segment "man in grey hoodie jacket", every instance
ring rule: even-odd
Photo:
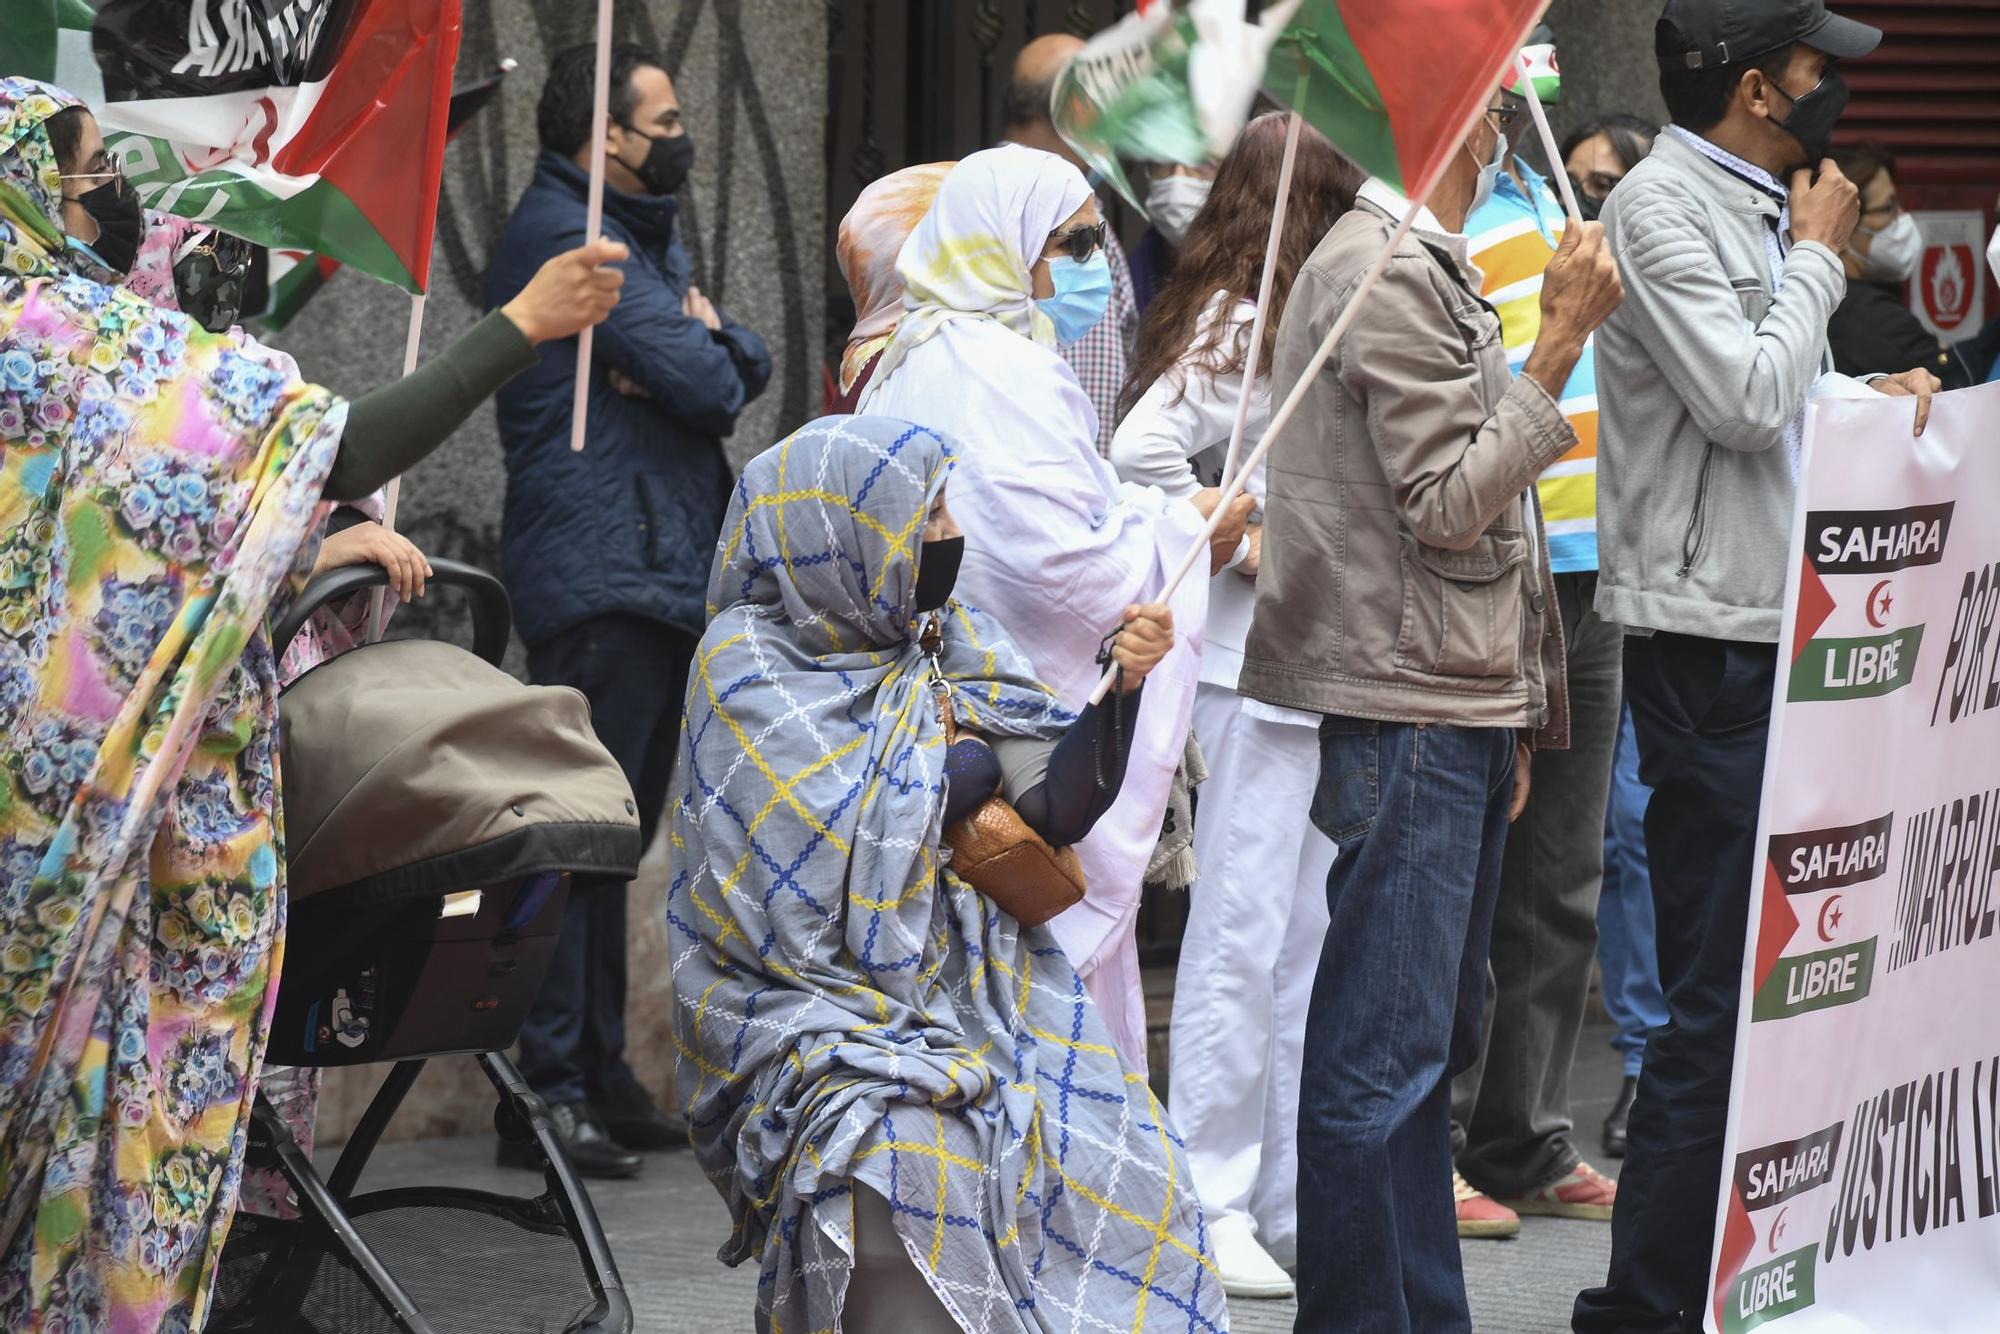
[[[1670,0],[1655,32],[1662,91],[1674,121],[1608,199],[1601,216],[1627,296],[1598,334],[1600,615],[1627,628],[1625,675],[1644,781],[1653,788],[1646,824],[1668,1024],[1650,1035],[1617,1197],[1608,1281],[1578,1296],[1573,1322],[1578,1334],[1701,1330],[1727,1110],[1757,821],[1806,401],[1811,384],[1829,366],[1826,325],[1846,286],[1839,254],[1858,222],[1858,193],[1826,156],[1847,89],[1834,61],[1868,54],[1880,31],[1827,13],[1821,0]],[[1873,380],[1882,393],[1914,395],[1920,432],[1937,380],[1920,369]]]

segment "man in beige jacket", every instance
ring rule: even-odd
[[[1507,824],[1526,799],[1530,747],[1568,744],[1561,630],[1532,483],[1577,440],[1555,401],[1585,342],[1621,296],[1617,271],[1594,222],[1570,228],[1544,275],[1541,334],[1520,378],[1511,378],[1497,320],[1465,258],[1464,219],[1497,177],[1504,107],[1494,107],[1470,133],[1271,458],[1264,567],[1239,690],[1250,699],[1322,714],[1320,778],[1311,816],[1340,849],[1327,886],[1331,919],[1308,1019],[1299,1129],[1300,1330],[1469,1330],[1451,1188],[1448,1078],[1476,1055],[1490,929]],[[1300,271],[1280,327],[1273,388],[1287,391],[1412,203],[1374,180]]]

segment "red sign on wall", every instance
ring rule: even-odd
[[[1931,331],[1947,341],[1970,334],[1983,324],[1984,280],[1981,263],[1984,240],[1982,215],[1975,211],[1913,213],[1925,241],[1921,260],[1910,289],[1911,307]]]

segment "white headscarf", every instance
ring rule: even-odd
[[[1029,273],[1049,234],[1088,200],[1088,188],[1073,165],[1036,149],[1009,145],[973,154],[954,167],[898,259],[907,309],[861,401],[861,411],[909,420],[956,437],[963,451],[947,495],[967,538],[956,596],[996,617],[1064,704],[1079,709],[1099,674],[1093,656],[1128,604],[1154,600],[1204,522],[1194,507],[1152,488],[1122,484],[1097,451],[1097,414],[1056,347],[1052,325],[1033,303]],[[1144,1068],[1145,1026],[1133,933],[1144,871],[1160,836],[1169,783],[1185,747],[1207,606],[1207,580],[1190,577],[1171,601],[1180,643],[1147,680],[1121,796],[1078,848],[1089,886],[1085,900],[1051,923],[1058,940],[1089,989],[1125,1058]]]
[[[1088,184],[1072,164],[1050,153],[1012,144],[976,152],[961,160],[948,172],[930,207],[901,250],[896,267],[905,289],[905,312],[877,370],[877,379],[889,374],[911,349],[929,339],[945,322],[962,319],[988,319],[1047,348],[1057,346],[1053,325],[1033,299],[1031,269],[1044,252],[1050,233],[1091,198]]]

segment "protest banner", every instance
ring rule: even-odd
[[[84,100],[96,115],[113,155],[150,209],[195,218],[276,250],[310,251],[416,293],[426,290],[452,76],[460,35],[460,0],[0,0],[0,71],[54,82]]]
[[[2000,1033],[1989,1017],[2000,1009],[2000,645],[1994,634],[2000,571],[2000,384],[1938,396],[1924,436],[1911,438],[1912,400],[1871,394],[1810,405],[1756,848],[1730,1107],[1707,1328],[1732,1334],[1771,1324],[1784,1334],[1839,1330],[1988,1330],[2000,1301]]]

